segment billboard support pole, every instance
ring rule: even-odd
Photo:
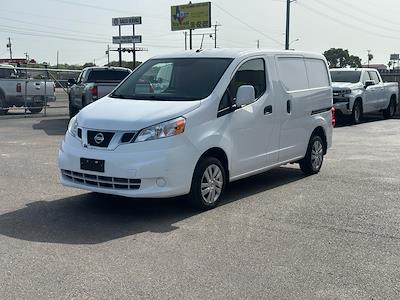
[[[189,29],[189,49],[192,50],[192,29]]]
[[[122,65],[122,54],[121,43],[119,43],[119,49],[118,47],[119,57],[119,67],[123,66]],[[119,25],[119,37],[121,41],[121,25]]]

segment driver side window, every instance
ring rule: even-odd
[[[218,116],[221,116],[231,112],[231,107],[235,104],[237,91],[240,86],[245,85],[250,85],[254,87],[255,91],[255,96],[257,100],[260,97],[265,93],[266,89],[266,82],[265,63],[263,59],[257,58],[258,59],[253,59],[246,62],[241,65],[233,77],[220,102],[218,112],[219,110]]]

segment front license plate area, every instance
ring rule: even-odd
[[[80,166],[82,170],[85,170],[99,172],[104,173],[104,169],[105,161],[103,160],[92,159],[84,158],[80,158]]]

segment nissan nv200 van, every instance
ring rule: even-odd
[[[129,76],[109,95],[85,107],[70,121],[68,129],[59,151],[60,180],[63,185],[101,193],[130,197],[151,198],[171,197],[188,194],[191,201],[203,210],[215,207],[221,200],[228,183],[290,163],[298,163],[305,174],[315,174],[320,171],[326,153],[332,142],[332,92],[330,76],[325,58],[318,54],[289,51],[215,49],[208,50],[186,51],[170,55],[157,56],[145,62]]]

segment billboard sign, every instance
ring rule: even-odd
[[[391,54],[390,56],[390,60],[400,60],[400,55],[398,54]]]
[[[142,41],[142,36],[140,35],[136,35],[134,36],[113,36],[112,40],[113,44],[126,44],[141,43]]]
[[[211,28],[211,2],[203,2],[201,3],[197,3],[189,4],[185,5],[171,6],[171,30],[173,31],[193,29],[206,28]]]
[[[142,24],[142,20],[140,16],[135,16],[137,17],[126,17],[116,18],[112,18],[112,25],[115,26],[132,25],[138,25]]]

